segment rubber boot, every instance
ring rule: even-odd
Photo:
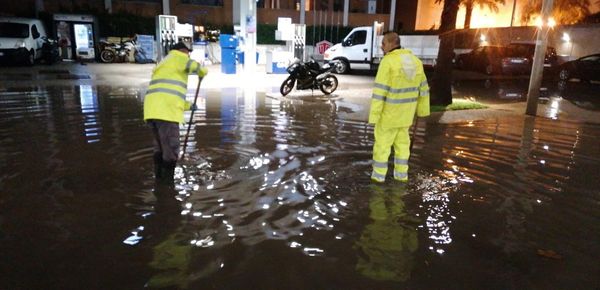
[[[163,164],[162,157],[162,152],[155,152],[153,156],[154,164],[155,179],[159,181],[162,177],[162,168]]]
[[[176,165],[176,161],[171,161],[173,162],[163,162],[162,165],[162,175],[161,180],[162,184],[171,186],[174,185],[174,173]]]

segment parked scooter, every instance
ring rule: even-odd
[[[290,75],[282,84],[280,88],[280,93],[284,96],[290,93],[297,81],[296,89],[301,90],[309,89],[313,90],[319,88],[324,94],[328,95],[334,92],[338,86],[338,79],[331,73],[338,64],[337,61],[333,61],[321,66],[313,59],[305,63],[299,60],[296,60],[286,69]]]
[[[121,62],[125,61],[127,57],[131,52],[135,50],[135,42],[132,40],[128,40],[119,44],[115,43],[111,43],[104,41],[100,41],[100,49],[101,47],[100,57],[101,61],[105,63],[110,63],[114,62],[118,59]]]

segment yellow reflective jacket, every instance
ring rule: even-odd
[[[380,64],[376,77],[372,97],[369,118],[369,123],[376,124],[389,128],[408,127],[412,125],[415,113],[420,117],[424,117],[430,115],[429,94],[429,88],[421,61],[408,50],[404,49],[395,49],[384,56]]]
[[[196,74],[201,77],[206,74],[206,69],[202,68],[198,62],[191,60],[187,54],[177,50],[171,50],[165,59],[161,61],[153,71],[152,78],[144,99],[144,120],[154,119],[178,123],[182,123],[184,120],[183,112],[190,109],[192,104],[186,100],[188,74]]]

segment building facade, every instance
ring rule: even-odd
[[[1,14],[8,16],[18,16],[35,17],[37,11],[44,11],[50,13],[63,13],[67,12],[82,13],[92,13],[96,11],[102,11],[117,12],[122,11],[142,16],[153,17],[163,13],[164,3],[167,3],[170,14],[178,16],[181,21],[199,25],[211,24],[216,25],[230,25],[234,23],[233,10],[234,0],[83,0],[61,1],[37,0],[22,0],[17,2],[11,1],[5,4]],[[387,0],[257,0],[257,18],[259,24],[276,24],[278,17],[291,17],[294,23],[300,23],[300,6],[304,2],[305,16],[305,24],[309,26],[357,26],[372,25],[374,21],[384,22],[389,27],[390,15],[393,1]],[[394,26],[395,30],[411,31],[415,29],[416,14],[418,0],[396,0]],[[347,20],[344,24],[345,14]]]

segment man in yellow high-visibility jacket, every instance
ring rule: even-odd
[[[184,122],[184,110],[194,109],[195,104],[186,101],[188,75],[193,74],[203,78],[207,73],[207,69],[203,67],[197,62],[190,59],[189,54],[192,49],[180,41],[172,47],[168,55],[158,65],[153,71],[152,78],[144,99],[144,119],[152,128],[154,136],[154,152],[155,176],[157,180],[163,180],[168,183],[172,183],[174,172],[179,154],[179,124]]]
[[[419,117],[424,117],[430,115],[429,98],[429,88],[421,61],[408,50],[400,48],[400,40],[398,34],[389,32],[384,35],[382,43],[382,48],[385,54],[380,64],[376,77],[372,97],[368,123],[375,124],[374,135],[375,141],[373,149],[373,168],[371,179],[376,182],[384,182],[388,168],[388,161],[392,144],[394,148],[394,179],[400,181],[408,181],[408,161],[410,154],[410,143],[409,128],[413,122],[415,114]]]

